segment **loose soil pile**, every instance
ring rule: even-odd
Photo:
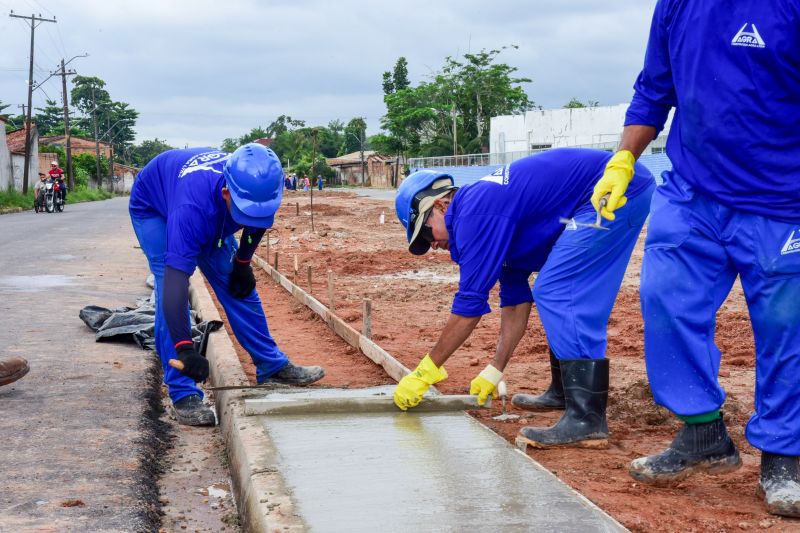
[[[744,440],[744,426],[753,408],[754,348],[744,297],[738,284],[719,312],[716,340],[723,353],[720,381],[729,394],[724,409],[730,431],[742,455],[744,467],[737,472],[719,477],[699,475],[671,488],[654,488],[637,483],[626,473],[629,462],[636,457],[660,451],[668,445],[680,425],[673,415],[653,403],[645,372],[638,286],[643,244],[639,241],[609,323],[609,355],[612,370],[609,402],[610,448],[606,450],[528,450],[531,456],[633,531],[729,531],[755,529],[774,531],[800,531],[800,522],[769,515],[756,494],[759,453]],[[314,192],[314,229],[312,233],[308,193],[287,193],[270,235],[269,262],[273,264],[275,251],[279,254],[279,270],[291,277],[296,254],[300,265],[297,283],[307,291],[306,267],[313,266],[312,294],[328,305],[326,278],[328,269],[335,275],[335,312],[360,330],[363,298],[372,298],[373,339],[411,369],[433,345],[447,319],[459,272],[447,252],[433,252],[417,258],[407,252],[403,229],[394,215],[393,202],[358,198],[348,193]],[[297,363],[324,365],[327,373],[322,385],[357,387],[391,383],[381,369],[340,339],[308,309],[298,303],[261,271],[257,282],[271,330],[282,349]],[[492,359],[499,332],[498,294],[495,288],[490,300],[494,312],[484,317],[470,338],[446,365],[450,378],[436,386],[444,393],[466,393],[471,379]],[[540,392],[549,384],[548,347],[535,307],[526,333],[504,374],[510,392]],[[492,411],[472,414],[511,443],[522,425],[550,425],[558,419],[559,413],[535,414],[510,408],[523,418],[499,423],[490,417],[499,414],[499,401]],[[254,370],[247,354],[236,346],[249,377],[254,381]],[[266,259],[266,245],[257,252]],[[379,224],[380,213],[384,213],[386,224]]]

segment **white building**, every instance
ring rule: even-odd
[[[511,115],[492,117],[490,124],[490,154],[500,154],[514,152],[529,152],[558,147],[581,146],[591,146],[612,150],[616,149],[620,139],[628,103],[619,105],[566,109],[533,110],[520,115]],[[657,141],[651,144],[645,154],[662,152],[672,119],[671,113],[664,130]]]

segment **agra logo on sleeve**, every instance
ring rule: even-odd
[[[793,230],[788,239],[784,245],[781,250],[781,255],[786,255],[792,253],[800,252],[800,236],[795,239],[795,231]]]
[[[732,39],[731,44],[733,46],[740,46],[760,48],[765,48],[766,44],[754,24],[750,24],[752,31],[745,31],[749,23],[745,23]]]
[[[183,178],[193,172],[204,170],[210,170],[217,173],[222,174],[222,167],[220,164],[228,159],[231,154],[219,151],[212,151],[195,155],[183,165],[178,175],[179,178]]]
[[[508,185],[509,181],[509,177],[508,172],[509,166],[507,165],[497,169],[491,174],[480,179],[480,181],[487,181],[495,183],[501,185]]]

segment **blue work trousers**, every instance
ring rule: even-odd
[[[795,456],[800,455],[800,226],[734,210],[696,192],[677,173],[665,173],[666,181],[654,195],[642,269],[641,297],[645,326],[645,354],[649,380],[656,402],[680,416],[700,415],[719,409],[725,400],[725,393],[718,381],[721,353],[714,341],[716,314],[739,275],[744,291],[754,335],[756,364],[755,413],[747,423],[746,436],[752,445],[768,452]]]
[[[650,203],[655,187],[654,183],[615,211],[615,221],[602,220],[607,230],[567,226],[550,253],[535,282],[533,292],[534,300],[550,346],[557,359],[602,359],[606,356],[607,324],[633,250],[649,211]],[[579,209],[574,218],[577,222],[592,223],[596,222],[596,213],[590,202]]]
[[[229,323],[238,341],[250,355],[257,369],[257,380],[260,382],[282,369],[288,363],[288,358],[279,348],[270,334],[260,299],[255,289],[246,298],[238,299],[230,295],[228,289],[233,257],[237,249],[236,239],[231,235],[224,239],[221,247],[215,247],[209,252],[198,257],[198,265],[225,311]],[[161,360],[166,385],[173,403],[190,394],[203,395],[194,381],[168,365],[168,361],[177,357],[173,341],[168,330],[162,306],[166,248],[166,220],[158,216],[140,217],[131,215],[132,225],[155,278],[156,313],[155,320],[155,337],[156,349]]]

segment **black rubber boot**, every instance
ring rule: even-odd
[[[546,391],[542,395],[520,394],[514,394],[511,400],[512,405],[519,408],[532,411],[563,410],[565,406],[564,392],[562,380],[560,362],[550,350],[550,359],[551,383]]]
[[[765,502],[770,513],[790,517],[800,517],[800,470],[798,466],[798,457],[775,454],[767,452],[762,452],[760,481],[758,489]]]
[[[527,427],[522,428],[516,442],[521,448],[523,444],[539,448],[571,447],[604,448],[608,446],[608,429],[606,417],[606,409],[608,396],[609,364],[607,359],[596,360],[588,359],[560,360],[562,382],[564,387],[565,403],[565,412],[559,421],[551,428]]]
[[[678,433],[669,447],[659,454],[637,459],[631,463],[629,471],[632,478],[646,483],[667,485],[682,480],[693,473],[702,471],[714,474],[724,473],[736,470],[741,467],[741,460],[738,452],[726,429],[723,419],[721,417],[711,422],[698,424],[686,424]]]
[[[260,383],[279,383],[300,386],[311,384],[323,378],[325,374],[324,369],[318,366],[298,366],[288,361],[287,365],[278,372]]]
[[[202,399],[198,395],[192,394],[181,399],[173,404],[173,410],[176,418],[179,424],[193,426],[214,426],[216,422],[214,411],[203,403]]]

